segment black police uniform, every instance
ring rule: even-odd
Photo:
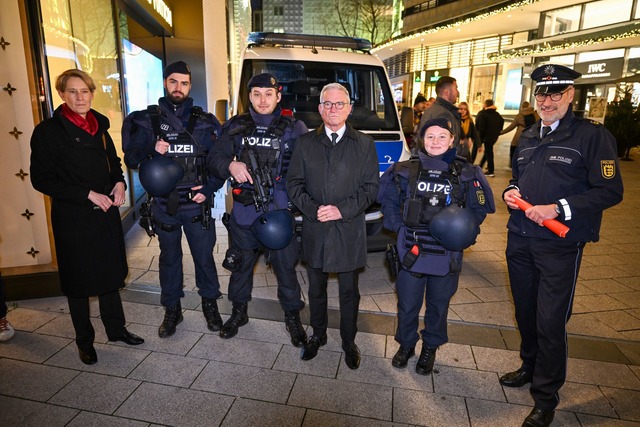
[[[184,176],[175,189],[166,197],[155,197],[151,209],[160,246],[159,271],[161,290],[161,304],[166,307],[175,307],[183,296],[182,229],[186,235],[195,267],[195,277],[199,295],[204,298],[217,299],[222,295],[212,253],[216,240],[215,227],[212,220],[208,228],[203,228],[203,220],[208,220],[206,209],[210,212],[212,196],[225,182],[215,177],[209,176],[206,165],[206,154],[213,149],[215,141],[221,130],[220,122],[211,114],[202,112],[199,107],[193,107],[193,98],[187,98],[184,103],[174,106],[166,96],[159,99],[159,105],[132,113],[126,118],[123,128],[123,140],[124,160],[128,167],[135,169],[146,159],[160,155],[155,149],[155,144],[160,137],[171,145],[164,157],[171,157],[184,168]],[[190,201],[195,193],[201,193],[207,197],[206,206]],[[192,194],[191,188],[198,185],[204,186]]]
[[[295,140],[301,135],[308,132],[304,123],[282,115],[282,109],[278,105],[272,114],[259,114],[250,107],[250,112],[235,117],[225,124],[221,137],[208,160],[210,170],[221,179],[230,179],[229,165],[236,159],[250,165],[247,149],[254,150],[260,167],[268,169],[273,186],[269,191],[268,210],[281,209],[290,209],[290,204],[286,191],[286,175]],[[254,186],[247,182],[233,188],[234,197],[233,208],[229,221],[230,247],[226,258],[233,261],[229,267],[233,269],[229,282],[228,297],[235,304],[245,304],[250,301],[253,285],[253,269],[263,247],[249,228],[264,211],[260,205],[256,206],[253,199]],[[268,250],[270,262],[276,275],[278,283],[277,295],[283,310],[287,312],[301,310],[304,306],[295,268],[299,258],[299,245],[294,237],[285,248],[278,250]]]
[[[461,157],[456,157],[456,148],[452,148],[441,156],[431,157],[422,148],[418,153],[418,157],[392,165],[381,177],[381,189],[377,200],[382,204],[383,220],[385,228],[398,233],[397,245],[401,268],[398,274],[396,285],[398,301],[398,326],[395,338],[403,347],[413,348],[418,341],[418,318],[423,299],[426,301],[425,326],[421,333],[424,348],[435,349],[447,342],[447,314],[450,300],[457,290],[463,255],[463,251],[448,251],[429,233],[429,222],[437,213],[450,204],[462,204],[473,212],[479,226],[488,214],[495,211],[493,193],[480,168],[469,164]],[[416,257],[411,251],[415,244],[420,254]]]
[[[559,402],[558,393],[566,378],[567,360],[566,324],[570,318],[574,293],[584,246],[589,241],[598,241],[603,210],[622,201],[623,185],[619,172],[615,139],[601,124],[576,117],[570,108],[553,131],[541,139],[541,122],[523,131],[512,163],[513,177],[505,192],[516,187],[524,199],[534,206],[557,203],[560,213],[558,219],[571,228],[564,239],[549,230],[528,219],[522,210],[512,210],[507,226],[509,230],[506,255],[518,326],[522,340],[520,351],[522,370],[533,374],[531,391],[536,407],[548,411],[553,411]]]

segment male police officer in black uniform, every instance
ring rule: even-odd
[[[213,193],[222,186],[223,181],[207,175],[206,155],[213,147],[221,128],[220,124],[214,116],[193,105],[193,99],[188,96],[191,88],[191,74],[189,66],[181,61],[168,64],[163,73],[166,96],[159,99],[159,105],[132,113],[127,117],[123,126],[123,146],[125,163],[131,168],[137,168],[141,163],[158,156],[170,157],[183,167],[184,176],[174,189],[169,189],[167,194],[155,198],[151,207],[155,232],[158,236],[160,245],[159,271],[161,290],[161,302],[165,309],[165,316],[158,332],[161,339],[175,334],[176,327],[183,319],[180,300],[183,296],[182,229],[186,235],[195,266],[196,285],[202,298],[202,308],[209,330],[218,331],[223,326],[216,300],[221,296],[220,287],[212,253],[216,239],[215,228],[210,216]]]
[[[414,351],[418,338],[417,329],[422,300],[426,301],[424,328],[421,332],[423,342],[421,354],[415,368],[416,372],[427,376],[433,369],[437,348],[448,341],[447,322],[449,302],[457,290],[464,249],[473,244],[486,215],[495,211],[492,191],[484,175],[478,166],[467,164],[465,158],[456,156],[454,127],[447,118],[436,118],[425,121],[421,134],[422,146],[415,157],[410,160],[394,164],[380,177],[381,187],[378,200],[382,205],[385,228],[398,233],[397,251],[400,264],[396,285],[398,301],[398,325],[395,339],[401,345],[391,363],[394,367],[405,368]]]
[[[550,64],[541,66],[532,72],[531,77],[537,82],[535,91],[536,107],[542,120],[523,131],[512,164],[512,178],[502,197],[511,211],[506,255],[518,326],[522,340],[520,350],[522,365],[517,371],[508,373],[500,378],[500,384],[510,387],[519,387],[531,382],[530,391],[536,404],[534,408],[522,426],[550,426],[559,400],[558,392],[565,380],[567,367],[567,348],[566,325],[570,317],[575,288],[584,247],[586,242],[599,240],[599,230],[604,210],[622,201],[623,187],[618,164],[615,139],[601,124],[575,117],[571,107],[575,92],[573,83],[581,74],[564,66]],[[561,238],[542,225],[547,219],[556,219],[565,223],[570,229],[565,238]],[[513,197],[520,197],[534,206],[523,211],[518,208]]]
[[[260,220],[265,213],[289,209],[290,205],[285,186],[288,167],[295,141],[299,135],[309,132],[304,123],[283,115],[279,104],[281,97],[278,83],[273,75],[264,73],[252,77],[248,84],[251,105],[249,112],[234,117],[225,125],[221,137],[214,150],[209,155],[209,167],[220,179],[232,178],[234,202],[228,225],[230,236],[230,245],[224,266],[232,270],[228,293],[233,306],[231,315],[222,328],[220,334],[221,338],[233,338],[238,332],[238,328],[248,322],[247,310],[253,286],[253,270],[261,249],[266,249],[278,281],[277,294],[285,314],[285,322],[293,345],[300,346],[306,342],[306,335],[300,320],[299,312],[304,306],[295,268],[299,257],[299,244],[292,234],[287,238],[285,247],[274,247],[259,234]],[[280,240],[284,236],[275,236]]]

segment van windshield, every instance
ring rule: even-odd
[[[249,110],[247,83],[253,75],[264,73],[272,73],[282,87],[282,99],[280,104],[282,108],[292,110],[294,117],[305,122],[309,129],[315,129],[323,123],[318,110],[320,93],[324,85],[334,82],[342,84],[349,91],[353,107],[352,113],[348,121],[355,128],[362,131],[382,131],[386,130],[397,131],[399,127],[395,103],[388,85],[386,76],[383,68],[369,65],[303,61],[255,60],[245,60],[242,72],[237,114]]]

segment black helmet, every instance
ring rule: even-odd
[[[160,156],[156,156],[141,163],[139,169],[139,176],[140,182],[145,190],[152,196],[157,197],[165,196],[173,191],[184,175],[184,171],[180,165],[171,158]]]
[[[444,208],[433,217],[429,224],[429,230],[431,234],[445,249],[453,251],[461,251],[469,247],[474,244],[477,236],[480,232],[479,224],[471,210],[463,208],[455,204],[453,204]]]
[[[255,220],[251,226],[250,230],[259,242],[268,249],[277,250],[285,248],[292,240],[294,232],[294,219],[292,214],[287,209],[281,209],[264,213]]]

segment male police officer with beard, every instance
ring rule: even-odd
[[[447,328],[448,304],[458,288],[458,280],[462,266],[463,250],[472,245],[487,214],[495,212],[492,191],[480,168],[466,163],[466,158],[456,156],[454,127],[447,118],[435,118],[425,121],[420,136],[423,145],[415,158],[394,164],[381,176],[378,200],[382,205],[384,227],[398,233],[397,248],[399,267],[396,286],[398,301],[398,324],[395,340],[401,344],[392,361],[394,367],[405,368],[410,358],[414,356],[415,346],[418,341],[418,319],[423,300],[427,301],[422,334],[422,351],[415,368],[417,374],[426,375],[432,372],[437,348],[448,341]]]
[[[161,303],[165,308],[164,319],[158,331],[160,337],[165,338],[174,334],[177,326],[183,319],[180,300],[183,296],[182,229],[186,235],[195,267],[196,286],[202,299],[202,308],[208,329],[218,331],[223,323],[215,300],[221,297],[220,287],[212,253],[216,240],[215,227],[210,217],[212,194],[224,184],[222,180],[207,175],[206,156],[212,149],[221,129],[220,123],[212,114],[204,113],[201,108],[193,105],[193,99],[188,96],[191,88],[191,70],[185,62],[179,61],[170,64],[163,70],[164,86],[168,94],[158,100],[159,106],[150,106],[145,110],[134,112],[127,117],[123,125],[123,140],[124,160],[127,166],[134,169],[140,166],[141,182],[146,168],[151,169],[163,162],[156,162],[159,157],[170,158],[180,165],[184,173],[182,178],[175,188],[161,189],[162,194],[155,194],[151,207],[153,229],[158,236],[160,247],[159,270],[161,290]],[[167,175],[162,170],[153,170],[157,180]],[[145,188],[151,194],[150,188]]]
[[[295,268],[299,255],[299,244],[293,236],[292,217],[287,210],[291,206],[286,191],[286,175],[295,140],[308,131],[304,123],[283,115],[279,104],[281,97],[278,83],[273,75],[265,73],[254,76],[248,83],[250,106],[249,112],[233,117],[225,126],[219,141],[208,159],[210,170],[222,179],[232,178],[233,209],[228,222],[230,237],[230,247],[223,265],[231,271],[228,294],[233,306],[231,315],[220,331],[221,338],[233,338],[241,327],[249,321],[247,310],[253,286],[253,270],[261,250],[267,248],[267,257],[275,272],[278,283],[277,294],[285,315],[285,324],[294,346],[302,346],[306,341],[306,334],[300,320],[299,312],[304,306]],[[262,235],[261,227],[267,227],[266,218],[274,212],[283,214],[285,224],[279,223],[276,233],[289,235]],[[272,245],[271,239],[285,240],[283,244]]]

